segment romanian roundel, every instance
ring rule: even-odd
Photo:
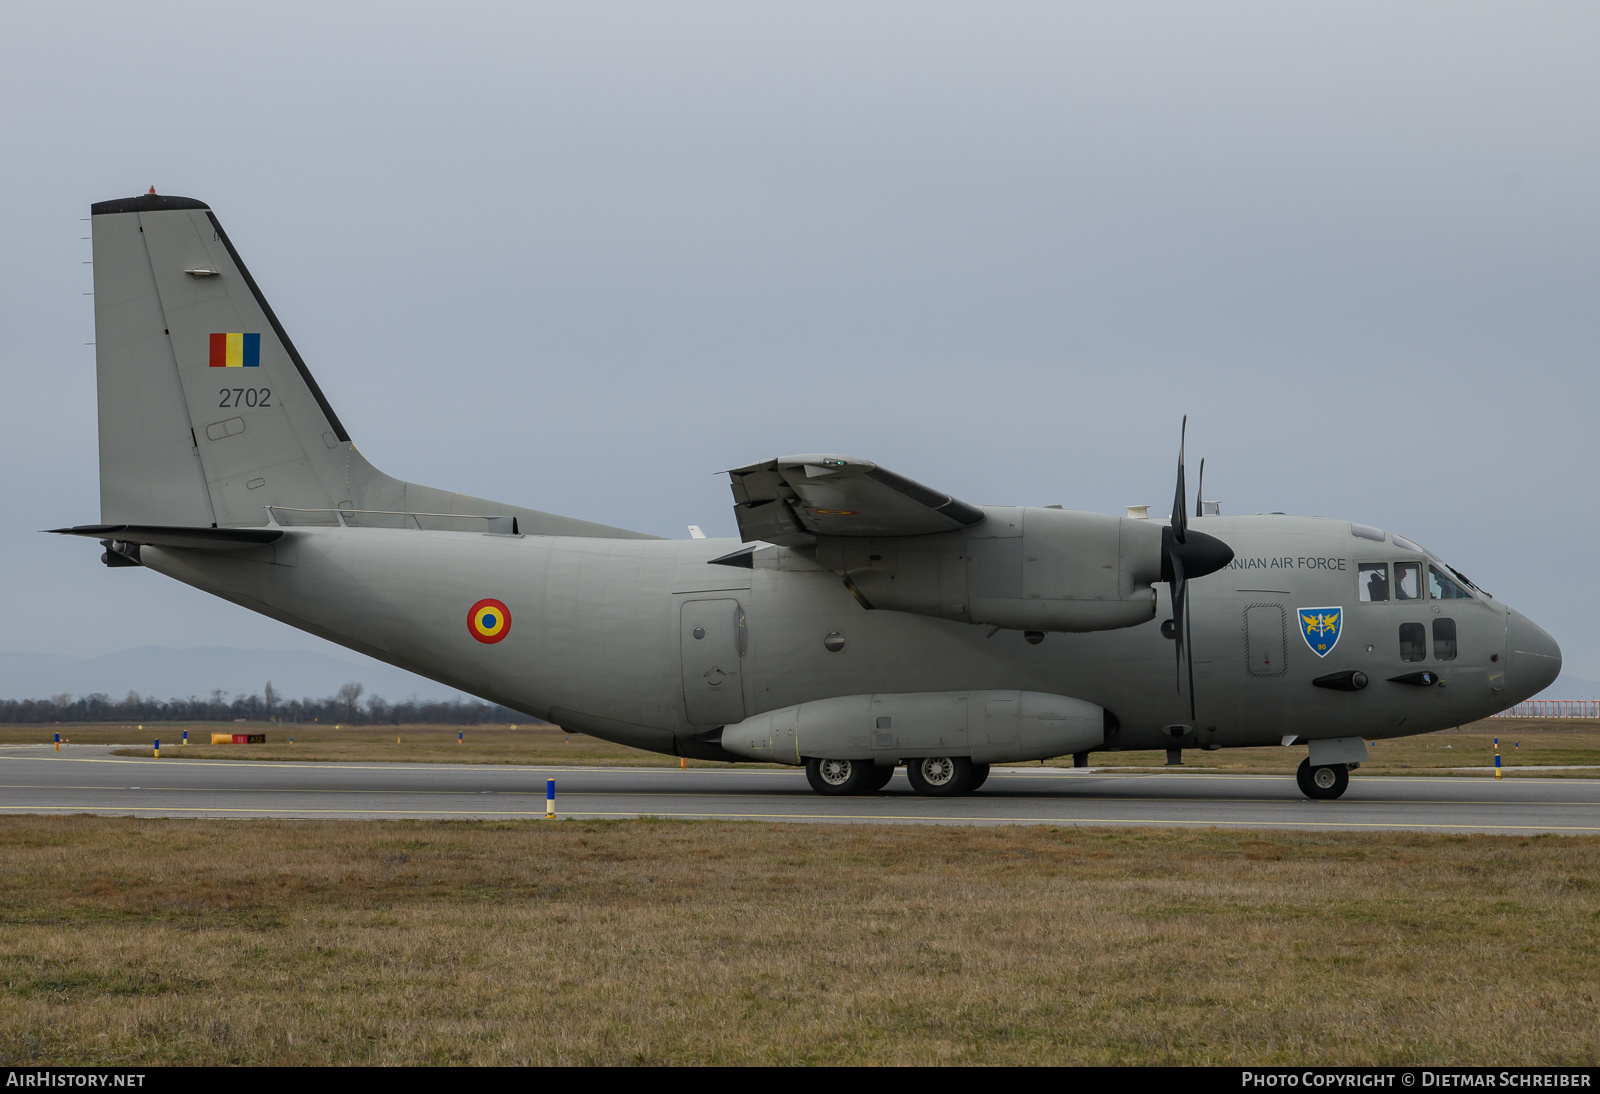
[[[498,599],[486,598],[474,604],[469,613],[468,623],[469,631],[474,638],[483,643],[490,644],[499,642],[508,635],[511,624],[510,614],[505,604]]]

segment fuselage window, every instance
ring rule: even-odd
[[[1428,573],[1430,594],[1433,599],[1471,599],[1470,594],[1449,578],[1444,576],[1436,567],[1430,565]]]
[[[1421,564],[1413,562],[1395,563],[1394,584],[1395,599],[1401,601],[1420,599],[1422,595],[1421,582]]]
[[[1407,662],[1422,661],[1426,658],[1425,639],[1425,629],[1422,623],[1403,623],[1399,627],[1399,641],[1401,660]]]
[[[1381,563],[1369,564],[1358,564],[1358,599],[1362,602],[1384,602],[1390,600],[1387,564]]]
[[[1448,618],[1435,618],[1433,622],[1433,636],[1435,656],[1437,660],[1454,660],[1457,655],[1457,633],[1455,620]]]

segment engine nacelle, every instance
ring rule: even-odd
[[[1075,698],[1029,691],[981,690],[956,692],[862,694],[816,700],[757,715],[722,729],[721,748],[748,759],[797,765],[809,758],[871,760],[884,765],[923,756],[967,756],[980,763],[1045,759],[1103,747],[1116,722],[1102,707]]]
[[[1151,585],[1161,579],[1161,524],[1101,514],[1033,507],[984,507],[986,520],[962,531],[929,536],[882,538],[820,537],[816,547],[817,562],[842,574],[853,594],[867,607],[911,612],[959,621],[1026,630],[1080,632],[1137,626],[1156,617],[1156,594]]]

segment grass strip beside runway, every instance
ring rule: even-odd
[[[0,1052],[11,1064],[736,1062],[1589,1063],[1600,1057],[1592,1002],[1600,993],[1600,838],[666,822],[168,821],[80,817],[1,817]]]

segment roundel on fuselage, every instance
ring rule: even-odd
[[[476,640],[488,644],[496,643],[504,639],[509,632],[511,624],[511,617],[508,609],[502,601],[492,598],[485,598],[474,604],[469,613],[468,623],[469,631]]]

